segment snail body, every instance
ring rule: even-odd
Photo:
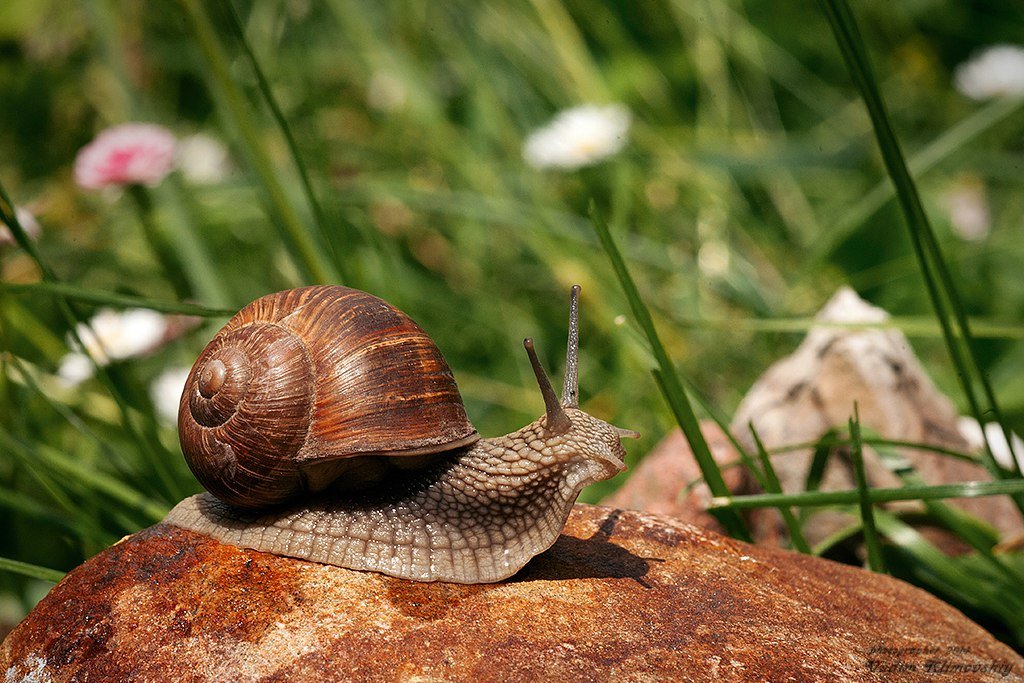
[[[183,394],[179,414],[179,434],[188,464],[208,492],[185,499],[170,512],[165,521],[241,547],[421,581],[494,582],[512,575],[556,540],[580,491],[587,485],[613,476],[624,469],[621,438],[634,435],[584,413],[576,406],[577,288],[573,289],[565,387],[560,405],[528,339],[525,343],[545,401],[546,414],[524,428],[501,437],[481,439],[469,422],[447,363],[419,327],[398,310],[370,294],[343,287],[311,287],[267,296],[245,307],[218,334],[195,363]]]

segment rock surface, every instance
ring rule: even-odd
[[[6,681],[122,681],[465,680],[469,681],[822,680],[1024,680],[1024,660],[951,607],[905,583],[832,562],[734,541],[667,517],[578,505],[558,542],[511,580],[491,585],[424,584],[294,560],[228,546],[172,526],[158,525],[125,539],[70,573],[1,645],[0,664]]]
[[[629,478],[615,491],[601,501],[602,505],[672,516],[704,528],[722,532],[723,528],[707,510],[712,494],[704,481],[699,467],[686,438],[679,429],[674,429],[665,436],[639,463],[630,473]],[[722,469],[723,478],[729,490],[735,493],[754,492],[748,485],[745,468],[734,465],[739,462],[739,455],[728,438],[714,421],[701,421],[701,430],[716,462]]]
[[[856,400],[864,430],[898,441],[914,441],[966,453],[981,452],[981,429],[973,419],[958,417],[952,402],[935,387],[914,355],[906,337],[897,330],[872,327],[887,322],[888,313],[863,301],[849,288],[840,288],[818,315],[819,322],[792,354],[773,364],[755,383],[740,404],[730,429],[749,454],[757,453],[748,426],[752,422],[767,449],[815,442],[832,429],[843,435]],[[601,502],[610,506],[670,515],[720,533],[723,527],[705,509],[711,497],[686,438],[676,429],[669,432],[633,470],[627,482]],[[983,466],[924,449],[894,449],[929,485],[991,479]],[[1024,533],[1024,522],[1008,496],[947,500],[991,526],[1001,535],[1003,548],[1018,548]],[[745,467],[729,467],[741,459],[732,444],[713,421],[702,421],[701,429],[730,491],[739,495],[759,492],[759,488]],[[804,491],[813,450],[802,448],[774,455],[772,460],[785,492]],[[765,508],[748,511],[745,516],[756,543],[786,545],[788,533],[777,510]],[[808,509],[803,528],[804,536],[813,544],[857,520],[849,514],[831,509]],[[856,486],[847,448],[834,448],[820,487],[826,490],[852,489]],[[946,554],[957,555],[972,551],[962,539],[926,519],[907,519],[919,532]],[[864,448],[868,481],[875,487],[899,487],[902,481],[885,466],[875,449]],[[996,424],[986,426],[997,462],[1008,468],[1014,455]],[[885,506],[895,510],[920,510],[919,504],[902,502]],[[1017,455],[1024,463],[1024,441],[1013,435]],[[856,548],[843,548],[835,556],[855,559]],[[857,323],[868,327],[835,327],[836,323]]]
[[[774,363],[755,383],[740,403],[729,429],[749,453],[757,452],[748,427],[751,423],[767,449],[814,442],[834,427],[844,434],[856,402],[863,430],[889,439],[922,443],[967,453],[972,447],[959,430],[959,416],[951,400],[940,392],[917,359],[905,335],[897,329],[873,326],[887,323],[889,313],[862,300],[851,288],[842,287],[816,316],[818,322],[792,354]],[[983,466],[926,450],[903,448],[898,451],[928,485],[992,479]],[[948,501],[991,525],[1006,537],[1022,532],[1022,520],[1008,495]],[[806,448],[771,457],[784,491],[795,492],[804,490],[813,450]],[[853,518],[829,509],[812,514],[802,530],[812,545],[849,524]],[[835,451],[824,471],[821,490],[855,489],[852,467],[845,452]],[[884,464],[875,451],[867,447],[864,455],[868,481],[873,487],[900,487],[902,481]],[[761,515],[750,524],[756,540],[761,541],[786,536],[779,514]],[[937,540],[941,546],[955,546],[954,539]],[[839,327],[835,324],[860,324],[861,328]],[[908,503],[893,506],[907,509]]]

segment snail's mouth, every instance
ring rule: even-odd
[[[612,477],[626,469],[624,462],[626,453],[621,443],[621,439],[639,439],[640,435],[637,431],[609,425],[615,431],[617,438],[609,444],[607,449],[601,449],[594,453],[596,461],[606,469],[606,478]]]

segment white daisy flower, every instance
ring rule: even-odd
[[[380,70],[373,73],[368,84],[366,95],[368,106],[376,110],[387,113],[398,111],[405,105],[408,98],[408,88],[402,79],[389,71]]]
[[[22,207],[16,207],[15,211],[17,220],[29,238],[34,240],[38,238],[41,232],[41,227],[33,214]],[[15,244],[15,240],[13,234],[7,225],[0,222],[0,246],[11,245]]]
[[[965,177],[957,180],[946,193],[944,199],[953,231],[963,239],[969,241],[981,241],[991,233],[991,214],[984,184],[979,178]]]
[[[150,395],[158,417],[163,421],[169,424],[176,424],[180,400],[190,371],[189,367],[180,366],[167,369],[154,380],[150,387]]]
[[[595,164],[621,150],[625,143],[631,117],[628,109],[619,103],[605,106],[584,105],[561,112],[547,125],[528,135],[523,147],[523,156],[528,164],[538,169],[555,168],[570,170]]]
[[[186,137],[179,141],[177,148],[177,164],[185,179],[194,184],[210,184],[218,182],[226,178],[232,170],[232,165],[229,152],[225,145],[215,137],[202,133],[198,133]]]
[[[1001,96],[1024,95],[1024,47],[1003,44],[990,47],[974,55],[966,62],[957,67],[954,74],[954,83],[958,91],[970,98],[980,100]]]
[[[102,366],[112,361],[139,356],[155,348],[163,339],[167,331],[167,321],[164,315],[148,309],[131,309],[120,311],[102,309],[87,323],[79,323],[76,328],[79,337],[85,345],[85,352],[76,351],[64,356],[57,374],[67,386],[73,386],[92,376],[93,368],[88,356],[94,358]]]
[[[987,437],[994,458],[998,464],[1007,469],[1012,469],[1012,457],[1011,450],[999,424],[994,422],[986,424],[984,428],[984,436],[978,422],[973,417],[961,417],[958,421],[958,429],[971,448],[976,451],[981,451],[984,447],[984,438]],[[1024,441],[1015,433],[1011,432],[1011,439],[1018,464],[1021,470],[1024,471]]]

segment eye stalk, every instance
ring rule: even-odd
[[[569,328],[567,346],[566,364],[561,402],[560,403],[535,351],[533,338],[526,338],[523,342],[527,352],[545,403],[548,430],[561,434],[567,432],[573,427],[565,409],[579,409],[578,380],[579,333],[579,297],[581,289],[580,285],[573,285],[570,294]],[[612,426],[621,439],[626,438],[637,439],[641,437],[636,431]]]
[[[578,384],[579,320],[579,295],[582,288],[577,284],[572,286],[570,296],[569,324],[565,370],[561,406],[568,408],[579,408]]]
[[[552,386],[538,358],[534,348],[533,338],[526,338],[523,342],[529,357],[545,403],[548,430],[558,433],[568,432],[572,425],[563,408],[559,403]]]
[[[577,284],[572,286],[570,293],[569,325],[566,361],[561,404],[557,399],[552,386],[536,354],[532,338],[525,339],[524,344],[544,399],[546,410],[548,428],[557,433],[567,432],[573,426],[563,408],[579,408],[578,388],[579,318],[579,295],[582,288]]]

